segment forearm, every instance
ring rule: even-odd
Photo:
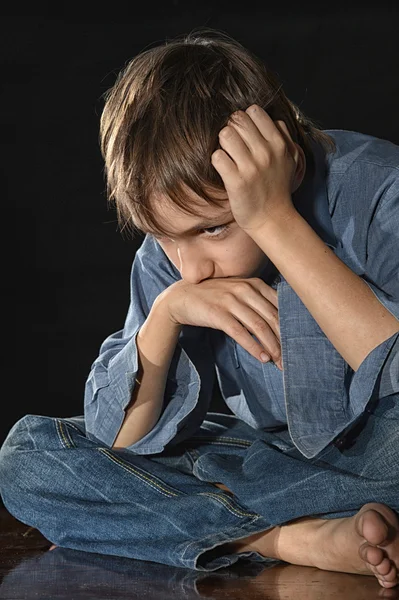
[[[170,320],[164,304],[155,302],[136,339],[138,352],[139,370],[137,376],[138,381],[133,390],[131,400],[126,410],[125,418],[112,447],[127,447],[143,438],[156,424],[161,414],[167,377],[171,362],[176,346],[181,328]]]
[[[356,371],[366,356],[377,346],[399,330],[399,322],[379,301],[364,281],[349,269],[319,237],[306,221],[297,211],[293,211],[281,218],[272,218],[264,226],[251,236],[278,269],[297,294],[336,349],[354,370]]]

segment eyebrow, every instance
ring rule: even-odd
[[[201,229],[220,226],[218,223],[220,221],[225,221],[228,216],[232,214],[230,209],[223,213],[216,218],[212,220],[208,219],[202,221],[198,223],[194,226],[180,233],[176,233],[168,232],[171,237],[175,236],[175,237],[188,234],[193,233]],[[152,231],[142,227],[142,231],[152,234],[156,235],[156,232],[152,232]],[[215,221],[217,222],[215,225]]]

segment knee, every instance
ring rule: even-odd
[[[9,431],[0,449],[0,494],[7,509],[14,514],[13,508],[16,498],[24,496],[27,489],[32,489],[35,484],[37,462],[43,454],[35,451],[43,447],[43,438],[53,418],[29,414],[17,421]]]
[[[27,459],[27,452],[31,458],[34,452],[38,447],[38,438],[43,428],[43,424],[46,417],[28,414],[23,417],[16,422],[9,431],[0,449],[0,490],[7,486],[19,476],[29,461]]]
[[[7,435],[1,448],[1,453],[3,450],[7,451],[12,448],[22,451],[30,449],[30,450],[35,449],[34,438],[31,433],[36,431],[48,417],[45,417],[38,415],[27,414],[21,418],[12,426]]]

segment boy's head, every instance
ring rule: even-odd
[[[226,34],[214,30],[204,29],[175,39],[142,52],[132,59],[120,73],[115,84],[105,95],[105,105],[100,122],[100,144],[105,163],[108,199],[115,202],[119,222],[123,229],[150,231],[165,234],[159,214],[153,207],[165,201],[187,214],[199,216],[202,212],[193,200],[192,192],[213,206],[218,206],[218,199],[226,195],[222,179],[211,163],[211,154],[219,147],[218,134],[235,110],[244,110],[255,103],[261,106],[273,120],[284,120],[292,138],[304,150],[308,171],[315,167],[308,137],[323,144],[327,151],[334,151],[334,141],[314,125],[283,92],[281,83],[262,61]]]

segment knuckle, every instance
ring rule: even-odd
[[[270,328],[267,322],[261,317],[257,318],[256,318],[253,323],[253,326],[256,331],[264,332],[269,331]]]
[[[279,314],[277,310],[271,312],[270,319],[275,326],[279,326]]]
[[[245,330],[240,324],[236,323],[235,324],[231,324],[229,328],[229,335],[235,339],[239,338],[245,335]]]
[[[269,354],[270,354],[274,362],[277,362],[281,357],[281,351],[280,347],[276,346],[269,350]]]
[[[220,136],[223,138],[227,139],[233,134],[232,129],[230,126],[225,126],[220,130],[219,135]]]
[[[258,355],[260,350],[264,352],[263,348],[259,346],[260,345],[254,342],[250,346],[250,353],[256,356]],[[268,350],[266,350],[266,353],[269,357],[270,355],[270,354]]]
[[[220,314],[220,310],[218,306],[213,304],[210,304],[207,308],[208,315],[213,318],[217,318]]]
[[[218,149],[214,151],[212,155],[212,160],[214,160],[218,161],[223,157],[224,153],[224,151],[220,149]]]
[[[228,290],[224,290],[221,294],[220,299],[223,304],[228,305],[235,299],[234,293],[231,292],[233,291]]]
[[[272,157],[269,151],[267,150],[263,153],[262,158],[262,165],[263,167],[267,167],[271,165],[272,161]]]
[[[233,284],[233,288],[236,293],[243,294],[248,292],[251,287],[251,284],[247,281],[238,281]]]
[[[251,163],[249,163],[245,171],[246,176],[246,180],[250,180],[251,181],[257,178],[259,174],[259,172],[257,166]]]
[[[281,359],[282,355],[281,349],[279,345],[277,343],[277,345],[275,348],[275,349],[270,350],[270,354],[272,355],[274,360],[276,361]]]
[[[237,191],[243,190],[246,187],[248,178],[247,177],[243,178],[242,174],[237,173],[235,177],[231,180],[230,184],[230,188]]]
[[[245,114],[241,111],[239,110],[234,112],[231,114],[230,119],[232,122],[242,122],[245,120],[244,115]]]
[[[281,153],[285,153],[287,146],[285,140],[282,138],[278,137],[275,141],[275,149]]]

